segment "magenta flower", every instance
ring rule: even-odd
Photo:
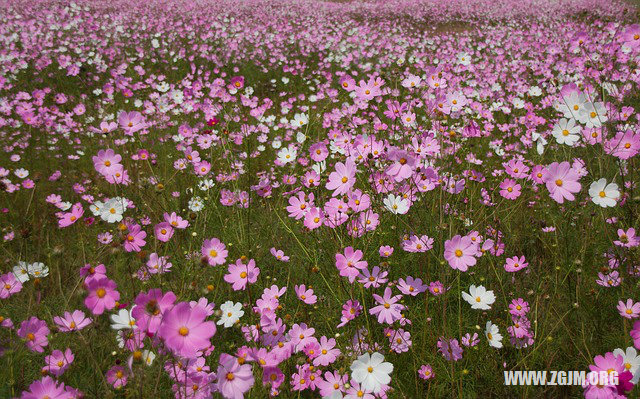
[[[236,291],[241,290],[245,290],[248,283],[252,284],[256,282],[257,278],[260,273],[260,269],[255,266],[255,261],[251,258],[246,266],[241,259],[238,259],[234,265],[233,263],[228,266],[228,274],[224,275],[224,280],[232,285],[232,288]]]
[[[90,318],[86,318],[84,312],[76,310],[71,313],[66,311],[64,314],[64,317],[56,316],[52,319],[57,326],[61,332],[79,331],[93,322]]]
[[[161,289],[152,289],[147,292],[142,292],[138,294],[135,300],[136,305],[131,312],[131,316],[135,319],[137,328],[152,334],[156,333],[162,321],[164,315],[167,310],[172,308],[176,299],[176,295],[172,292],[163,293]]]
[[[393,253],[394,249],[393,247],[384,245],[379,248],[379,253],[381,257],[385,258],[391,256]]]
[[[119,114],[118,119],[119,126],[126,132],[124,133],[128,135],[132,135],[136,132],[145,128],[145,123],[144,118],[142,114],[136,111],[126,112],[124,111]]]
[[[112,176],[118,172],[122,172],[123,168],[122,164],[120,164],[122,157],[111,149],[105,150],[100,150],[97,155],[92,157],[96,171],[101,174],[107,176],[107,175]]]
[[[165,222],[169,223],[172,227],[180,229],[184,229],[189,226],[189,222],[178,215],[177,216],[176,212],[172,212],[171,214],[166,213],[164,214],[164,218]]]
[[[640,350],[640,321],[636,321],[633,326],[633,328],[630,333],[630,335],[633,340],[634,347],[639,350]]]
[[[305,285],[303,284],[301,285],[295,285],[294,289],[299,299],[302,301],[306,304],[315,304],[317,301],[317,297],[312,289],[307,289]]]
[[[478,253],[477,246],[470,237],[457,235],[451,239],[445,241],[445,246],[444,257],[452,268],[462,271],[467,271],[469,267],[476,264],[476,260],[475,255]]]
[[[335,167],[335,171],[330,173],[326,186],[327,190],[333,190],[333,196],[345,194],[352,188],[356,181],[355,175],[356,173],[356,166],[353,160],[347,159],[345,165],[341,162],[336,163]]]
[[[340,354],[341,353],[340,349],[336,348],[336,341],[332,338],[328,339],[324,336],[322,336],[319,341],[318,356],[313,359],[313,363],[315,367],[322,366],[327,366],[335,361]]]
[[[509,200],[513,200],[519,197],[521,193],[521,185],[514,180],[510,179],[505,179],[500,185],[500,195]]]
[[[156,237],[159,241],[166,242],[170,240],[173,235],[174,231],[170,223],[166,222],[162,222],[157,224],[154,228],[154,232]]]
[[[428,380],[434,377],[435,377],[435,375],[433,371],[431,366],[427,364],[421,366],[418,372],[418,374],[421,379]]]
[[[0,299],[5,299],[18,292],[22,290],[22,284],[15,276],[11,271],[0,276]]]
[[[96,278],[93,278],[86,282],[89,295],[85,298],[84,305],[95,315],[100,315],[106,310],[112,310],[116,305],[116,301],[120,300],[120,293],[116,290],[117,286],[115,282],[105,277],[100,277]]]
[[[457,339],[447,339],[441,336],[437,343],[438,350],[443,356],[447,361],[459,361],[462,357],[463,350],[459,343]]]
[[[561,204],[566,200],[573,201],[576,197],[572,194],[579,192],[581,188],[581,185],[578,181],[580,177],[576,171],[571,166],[568,162],[565,161],[560,163],[556,162],[549,165],[543,179],[549,192],[551,197],[557,202]]]
[[[630,248],[640,245],[640,237],[637,236],[634,228],[629,228],[628,230],[618,229],[617,233],[618,235],[618,240],[614,240],[614,245]]]
[[[205,239],[201,251],[203,256],[211,266],[221,265],[225,263],[228,252],[224,243],[223,243],[217,238]]]
[[[338,253],[335,256],[336,262],[336,266],[340,273],[340,276],[348,277],[350,283],[353,283],[358,275],[360,274],[360,270],[367,268],[368,264],[367,262],[362,260],[363,254],[361,250],[355,250],[350,246],[345,248],[344,254]]]
[[[77,203],[72,206],[72,212],[63,213],[59,218],[58,222],[60,228],[64,228],[73,224],[80,218],[81,218],[84,213],[84,209],[80,203]]]
[[[130,252],[140,252],[141,248],[147,243],[144,239],[147,235],[140,225],[136,224],[128,226],[128,232],[125,238],[124,243],[124,247],[125,251]]]
[[[64,353],[59,350],[54,350],[51,355],[45,356],[45,365],[42,369],[43,373],[46,372],[52,374],[57,377],[61,376],[66,370],[74,360],[74,356],[71,349],[67,348]]]
[[[372,294],[378,305],[370,309],[369,313],[372,315],[377,315],[378,321],[380,323],[384,323],[391,324],[402,317],[401,311],[405,309],[404,305],[397,303],[402,297],[401,295],[392,296],[392,290],[387,286],[382,297],[376,294]]]
[[[48,376],[33,382],[29,385],[29,390],[23,392],[19,399],[42,399],[46,398],[55,399],[73,399],[74,396],[66,390],[64,383],[59,384],[55,380]]]
[[[254,377],[252,373],[252,368],[250,364],[242,364],[233,356],[223,353],[220,357],[219,365],[216,373],[217,377],[216,385],[218,390],[225,399],[242,399],[244,395],[254,384]]]
[[[630,298],[625,302],[619,301],[617,308],[621,316],[630,319],[638,318],[640,315],[640,302],[635,302]]]
[[[519,271],[527,267],[528,263],[526,261],[524,256],[518,257],[519,256],[514,256],[514,257],[506,259],[506,263],[504,267],[507,272],[514,272]]]
[[[398,281],[397,287],[403,294],[408,295],[415,296],[427,290],[427,285],[423,284],[422,280],[418,278],[416,279],[410,276],[405,279],[400,278]]]
[[[350,321],[354,319],[359,316],[362,311],[362,307],[357,300],[348,300],[343,306],[342,314],[341,319],[341,323],[336,327],[341,327],[345,325]]]
[[[513,300],[509,306],[509,313],[514,316],[522,316],[526,315],[529,311],[530,310],[528,302],[524,301],[522,298],[518,298]]]
[[[192,308],[190,304],[186,302],[181,302],[176,305],[170,310],[166,312],[158,331],[158,335],[164,340],[165,344],[175,355],[190,358],[196,358],[199,352],[209,347],[211,337],[216,333],[216,327],[214,322],[205,320],[207,316],[207,310],[201,306],[197,305]]]
[[[416,163],[416,158],[410,155],[407,151],[394,149],[389,151],[388,156],[388,160],[393,162],[385,171],[386,174],[397,182],[400,182],[412,176]]]
[[[275,248],[271,248],[270,251],[271,254],[279,260],[283,262],[288,262],[290,258],[288,257],[290,256],[286,256],[282,250],[278,250]]]
[[[126,369],[124,367],[116,365],[110,368],[105,375],[108,382],[110,384],[116,389],[119,389],[127,384],[128,377]]]
[[[17,332],[18,336],[26,340],[27,347],[32,351],[40,353],[44,351],[44,347],[48,345],[48,340],[47,336],[50,332],[46,322],[34,316],[22,322]]]

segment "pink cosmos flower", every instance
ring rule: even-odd
[[[615,137],[605,143],[604,148],[607,153],[624,160],[634,157],[640,150],[640,134],[636,133],[632,130],[628,130],[624,132],[618,132]]]
[[[389,151],[388,156],[388,160],[394,162],[385,171],[386,174],[397,182],[399,182],[412,176],[417,160],[406,151],[394,149]]]
[[[105,376],[109,384],[111,384],[115,389],[119,389],[127,384],[128,378],[127,372],[125,368],[121,366],[116,365],[108,370]]]
[[[573,194],[579,192],[581,188],[581,184],[578,182],[579,178],[578,174],[567,161],[559,163],[555,162],[549,165],[543,179],[549,192],[551,197],[557,202],[561,204],[566,200],[573,201],[575,198]]]
[[[636,235],[636,232],[634,228],[629,228],[628,230],[618,229],[617,232],[618,236],[618,240],[614,240],[614,245],[630,248],[640,245],[640,237]]]
[[[352,188],[356,181],[355,175],[356,173],[356,166],[353,160],[347,159],[345,165],[341,162],[336,163],[335,167],[335,171],[330,173],[326,188],[329,190],[333,190],[333,196],[345,194]]]
[[[238,259],[235,264],[231,263],[228,267],[228,274],[224,275],[224,280],[232,285],[232,288],[236,291],[241,290],[245,290],[248,283],[252,284],[256,282],[260,271],[255,265],[255,261],[251,258],[247,264],[243,263],[242,259]]]
[[[327,148],[325,144],[322,142],[317,142],[310,146],[309,151],[311,159],[315,161],[316,162],[320,162],[324,161],[327,157],[329,153]]]
[[[343,306],[341,319],[341,323],[337,327],[341,327],[345,325],[350,321],[354,319],[359,316],[363,308],[362,307],[357,300],[348,300]]]
[[[61,332],[67,332],[76,331],[80,330],[89,325],[93,321],[89,318],[86,318],[84,312],[79,310],[76,310],[71,313],[66,310],[63,317],[57,316],[54,317],[53,320],[56,325]]]
[[[451,239],[445,241],[445,246],[444,257],[452,268],[462,271],[467,271],[469,267],[476,264],[476,259],[474,255],[478,252],[477,247],[470,237],[457,235]]]
[[[4,299],[9,297],[14,294],[21,291],[22,287],[22,284],[11,271],[0,276],[0,299]]]
[[[509,306],[509,313],[514,316],[522,316],[526,315],[529,311],[530,310],[528,302],[524,301],[522,298],[518,298],[513,300]]]
[[[432,368],[429,364],[424,364],[426,365],[422,365],[418,371],[418,374],[420,378],[424,380],[428,380],[434,377],[435,377],[435,375]]]
[[[170,213],[172,214],[164,213],[164,218],[165,222],[169,223],[173,228],[184,229],[188,227],[189,226],[189,222],[178,215],[175,212]]]
[[[516,183],[516,181],[511,179],[505,179],[500,185],[500,195],[509,200],[513,200],[519,197],[521,193],[521,185]]]
[[[167,310],[172,308],[176,299],[176,295],[172,292],[163,293],[161,289],[152,289],[147,292],[140,292],[135,299],[135,305],[131,312],[131,316],[135,319],[137,327],[143,331],[153,334],[155,334],[161,323],[164,315]]]
[[[75,397],[66,390],[64,383],[59,384],[49,376],[46,376],[39,380],[32,382],[29,386],[29,390],[22,392],[20,399],[42,399],[46,398],[55,399],[72,399]]]
[[[397,287],[403,294],[408,295],[415,296],[421,293],[426,291],[427,285],[423,284],[420,278],[415,279],[409,275],[406,280],[401,278],[398,281]]]
[[[244,398],[244,394],[254,385],[254,377],[252,373],[252,368],[250,364],[242,364],[233,356],[223,353],[220,357],[219,365],[216,373],[217,377],[216,385],[218,390],[225,399],[240,399]]]
[[[526,261],[524,256],[518,257],[519,256],[514,256],[514,257],[506,259],[506,263],[504,267],[507,272],[515,272],[523,269],[527,267],[528,263]]]
[[[640,350],[640,321],[636,321],[633,326],[633,328],[630,333],[630,335],[633,340],[634,347],[639,350]]]
[[[71,212],[63,213],[59,218],[58,222],[60,228],[64,228],[73,224],[84,214],[84,210],[81,203],[77,203],[72,206]]]
[[[394,248],[390,246],[381,246],[379,249],[379,253],[381,257],[385,258],[391,256],[392,253],[393,255]]]
[[[142,247],[147,244],[144,238],[148,235],[142,228],[139,224],[128,225],[128,232],[123,243],[125,251],[130,252],[140,252]]]
[[[331,371],[326,371],[323,378],[321,378],[317,385],[320,390],[320,395],[323,397],[333,397],[332,394],[339,398],[345,392],[345,385],[348,380],[348,375],[342,375],[337,371],[329,372]]]
[[[132,135],[136,132],[145,128],[146,124],[144,118],[142,114],[136,111],[126,112],[124,111],[119,114],[118,118],[118,122],[120,126],[125,132],[126,135]]]
[[[162,222],[157,224],[154,228],[154,232],[156,237],[159,241],[166,242],[170,240],[173,235],[174,231],[170,223],[166,222]]]
[[[294,289],[299,299],[302,301],[306,304],[315,304],[317,301],[317,297],[312,289],[307,289],[305,285],[303,284],[301,285],[295,285]]]
[[[354,251],[353,247],[345,247],[344,254],[338,253],[335,256],[336,262],[336,266],[340,273],[340,276],[348,277],[350,283],[353,283],[358,275],[360,274],[360,270],[367,268],[368,264],[367,262],[362,260],[363,254],[359,249]]]
[[[211,321],[205,321],[207,314],[207,310],[201,306],[197,305],[192,308],[188,302],[181,302],[176,305],[170,310],[166,311],[161,324],[158,330],[158,334],[164,341],[166,345],[175,355],[188,358],[193,358],[197,357],[199,351],[203,350],[210,346],[210,340],[216,331],[215,323]]]
[[[44,347],[48,345],[48,339],[47,337],[50,332],[46,322],[34,316],[22,322],[17,332],[18,336],[26,340],[27,347],[32,351],[40,353],[44,351]]]
[[[112,310],[116,305],[116,301],[120,300],[120,293],[116,290],[117,286],[115,282],[105,277],[100,277],[96,278],[93,278],[88,281],[86,281],[87,289],[89,293],[84,302],[85,306],[95,315],[100,315],[106,310]]]
[[[334,338],[327,339],[327,336],[321,336],[319,343],[318,356],[313,359],[313,363],[315,367],[322,366],[327,366],[335,361],[340,354],[341,353],[340,349],[336,348],[336,342]]]
[[[278,250],[275,248],[271,248],[270,251],[271,254],[279,260],[283,262],[288,262],[290,258],[288,257],[290,256],[286,256],[282,250]]]
[[[619,301],[617,308],[621,316],[630,319],[638,318],[640,315],[640,302],[635,302],[630,298],[625,302]]]
[[[42,369],[42,373],[48,373],[52,374],[57,377],[61,376],[66,370],[74,360],[74,356],[71,349],[67,348],[64,353],[59,350],[54,350],[51,355],[45,356],[45,365]]]
[[[206,259],[208,263],[212,266],[221,265],[225,263],[228,252],[226,249],[226,245],[217,238],[213,238],[204,240],[203,245],[201,250],[202,254]]]
[[[121,172],[123,170],[123,166],[119,162],[123,159],[120,155],[115,153],[111,148],[106,150],[100,150],[97,155],[92,157],[96,171],[103,175],[113,175],[117,172]]]
[[[243,76],[235,76],[231,78],[230,83],[230,88],[232,88],[238,90],[242,89],[244,86],[244,82],[245,80]]]
[[[404,305],[397,303],[402,297],[401,295],[392,296],[392,292],[390,288],[386,286],[383,296],[372,294],[378,305],[370,309],[369,313],[372,315],[377,315],[378,321],[380,323],[384,323],[391,324],[402,317],[401,311],[405,309]]]
[[[437,343],[438,350],[443,356],[447,361],[459,361],[462,357],[463,349],[461,348],[457,339],[447,339],[441,336]]]

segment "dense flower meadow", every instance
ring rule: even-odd
[[[422,398],[636,398],[640,393],[640,95],[640,13],[629,3],[606,0],[405,0],[345,2],[305,0],[31,1],[1,0],[0,15],[0,397],[31,399],[112,398]],[[564,386],[506,386],[505,370],[587,370],[619,378]]]

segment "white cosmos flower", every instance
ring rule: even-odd
[[[533,134],[532,132],[532,140],[537,143],[536,144],[536,149],[539,155],[543,155],[545,147],[548,143],[546,139],[538,133],[534,132]]]
[[[608,119],[606,115],[606,108],[602,102],[598,102],[596,103],[588,103],[580,110],[579,115],[580,121],[585,124],[587,128],[594,128],[601,127],[603,123],[607,121]]]
[[[295,161],[297,156],[297,151],[295,148],[291,147],[286,147],[282,149],[277,153],[277,157],[280,162],[284,164],[290,163]]]
[[[123,218],[123,214],[125,209],[124,205],[124,201],[118,198],[112,198],[106,202],[100,210],[100,217],[105,221],[109,223],[115,223],[120,222]]]
[[[471,62],[471,58],[468,53],[462,52],[457,54],[457,60],[460,65],[468,66]]]
[[[145,350],[144,352],[143,350],[142,358],[144,362],[147,366],[151,366],[156,356],[154,353],[149,350]]]
[[[640,379],[640,357],[634,347],[629,347],[624,351],[618,348],[613,351],[614,356],[623,356],[623,363],[626,371],[632,372],[633,377],[631,381],[632,383],[637,384]]]
[[[479,286],[471,285],[469,289],[469,293],[465,292],[462,292],[462,298],[466,301],[471,305],[472,309],[488,310],[492,308],[489,306],[495,302],[495,296],[493,291],[487,291],[484,286]]]
[[[28,270],[29,266],[26,262],[22,261],[18,261],[18,265],[14,266],[13,271],[14,274],[16,279],[18,280],[22,283],[24,283],[30,279]]]
[[[221,313],[222,312],[220,320],[218,320],[217,325],[224,325],[225,328],[228,328],[232,326],[244,315],[244,311],[242,309],[242,304],[238,302],[234,304],[232,301],[227,301],[220,306]]]
[[[36,278],[40,278],[48,276],[49,272],[49,268],[42,263],[40,262],[36,262],[29,265],[28,266],[28,272],[31,277]]]
[[[384,362],[384,356],[378,352],[374,352],[373,354],[366,353],[360,356],[354,361],[350,367],[352,371],[351,376],[364,390],[376,393],[380,392],[382,386],[390,383],[391,377],[388,375],[393,371],[394,365],[388,362]]]
[[[406,214],[409,209],[409,204],[408,200],[403,198],[400,196],[395,196],[394,194],[390,194],[382,201],[386,209],[395,214]]]
[[[502,342],[503,337],[499,332],[498,326],[491,323],[491,321],[487,321],[485,331],[485,335],[488,341],[489,341],[489,345],[495,348],[502,348],[503,345]]]
[[[18,177],[22,179],[26,178],[29,174],[29,171],[23,168],[19,168],[14,171],[14,174]]]
[[[564,144],[572,146],[579,141],[580,137],[581,127],[575,123],[574,119],[569,119],[561,118],[556,124],[553,129],[552,133],[556,140],[560,144]]]
[[[306,114],[301,114],[297,113],[296,115],[295,113],[293,120],[291,121],[291,125],[296,129],[305,125],[308,123],[308,118]]]
[[[110,315],[111,323],[111,328],[115,330],[130,329],[134,329],[138,327],[135,324],[135,320],[131,314],[131,310],[124,309],[120,309],[117,314]]]
[[[607,183],[605,177],[591,183],[589,190],[589,194],[592,198],[592,201],[597,205],[604,207],[612,207],[616,206],[617,202],[616,200],[620,197],[620,193],[618,187],[616,183]]]

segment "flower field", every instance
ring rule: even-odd
[[[556,398],[632,399],[640,396],[640,54],[640,14],[634,3],[608,0],[371,0],[367,1],[263,0],[34,1],[0,0],[0,398],[48,399],[111,398]],[[587,379],[510,385],[505,376],[517,371],[586,371]]]

